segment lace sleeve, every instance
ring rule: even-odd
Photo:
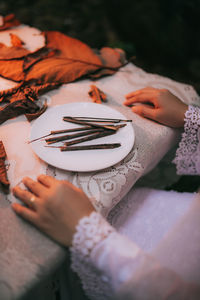
[[[82,286],[86,294],[90,299],[101,300],[109,299],[112,293],[110,288],[108,284],[107,278],[97,270],[91,260],[90,256],[92,251],[95,246],[115,231],[113,227],[107,223],[101,215],[96,212],[92,212],[89,217],[85,217],[80,220],[76,228],[76,232],[73,237],[72,246],[70,249],[71,255],[71,266],[72,270],[76,272],[81,280]]]
[[[77,230],[74,236],[71,251],[72,269],[79,275],[84,290],[89,299],[95,300],[124,299],[136,299],[140,300],[149,299],[167,299],[172,297],[174,299],[200,299],[199,272],[199,261],[196,253],[199,253],[200,243],[199,225],[200,221],[199,217],[200,203],[198,197],[186,215],[183,216],[168,236],[151,255],[144,252],[133,242],[126,237],[116,232],[99,213],[94,212],[88,217],[81,219],[77,227]],[[188,268],[182,268],[184,260],[188,260]],[[164,261],[166,256],[170,257],[168,262]],[[188,248],[184,246],[187,240]],[[196,283],[195,276],[198,278]]]
[[[192,106],[190,105],[188,109],[185,114],[185,119],[184,130],[181,141],[180,140],[179,146],[176,152],[176,156],[173,161],[176,165],[177,170],[177,174],[181,175],[185,174],[192,175],[196,175],[200,174],[200,107]]]
[[[140,249],[134,243],[124,236],[120,235],[99,213],[94,212],[88,217],[81,219],[77,227],[70,250],[71,252],[71,267],[79,276],[84,290],[89,299],[100,300],[114,299],[120,287],[131,277],[135,267],[139,262],[138,257],[140,257]]]

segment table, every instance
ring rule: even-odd
[[[105,170],[87,173],[68,172],[54,168],[41,161],[32,151],[28,142],[31,125],[23,115],[2,124],[0,128],[0,138],[3,142],[8,156],[8,176],[12,187],[19,183],[24,176],[36,177],[39,173],[45,173],[54,176],[59,179],[66,179],[81,188],[91,199],[97,210],[107,217],[109,213],[139,179],[152,170],[172,147],[177,144],[180,137],[180,131],[144,119],[132,113],[130,109],[122,105],[126,93],[148,86],[159,88],[166,88],[182,99],[182,101],[188,104],[200,103],[199,97],[192,87],[155,74],[150,74],[130,63],[114,75],[97,80],[93,83],[107,94],[108,98],[107,105],[123,113],[127,118],[132,119],[136,137],[134,147],[125,159],[116,165]],[[0,194],[0,300],[18,299],[23,296],[57,268],[64,260],[66,256],[65,250],[33,227],[15,215],[10,206],[10,202],[17,201],[11,194],[7,196]],[[46,98],[50,107],[71,102],[91,102],[88,93],[92,81],[84,79],[73,83],[63,85],[59,88],[48,93],[41,97],[41,101]],[[34,47],[42,46],[43,41],[37,29],[23,25],[0,33],[0,41],[9,44],[9,33],[13,32],[25,41],[26,46],[34,50]],[[14,83],[1,78],[0,85],[1,90],[14,86]]]

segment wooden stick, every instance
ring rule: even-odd
[[[87,126],[83,127],[80,127],[68,129],[60,130],[52,131],[48,134],[45,135],[32,140],[27,143],[31,143],[33,142],[49,136],[52,135],[54,135],[62,133],[67,133],[79,131],[88,130],[90,129],[91,131],[91,126]]]
[[[103,137],[109,136],[110,135],[115,134],[115,131],[110,131],[112,130],[108,131],[109,130],[102,132],[94,134],[93,134],[89,136],[74,140],[67,142],[63,143],[66,145],[64,146],[69,146],[80,143],[96,139]]]
[[[89,117],[74,117],[66,116],[63,118],[67,117],[65,118],[71,118],[79,120],[84,120],[88,122],[109,122],[113,123],[126,122],[132,122],[132,120],[122,119],[106,118]]]
[[[29,144],[38,140],[42,139],[51,135],[56,135],[62,133],[68,133],[72,132],[88,130],[92,130],[92,127],[90,126],[82,126],[84,127],[80,127],[68,129],[52,131],[50,133],[40,137],[34,139],[30,141],[28,141],[28,145]],[[111,126],[117,130],[127,125],[125,124],[121,124],[116,126],[114,125],[110,125],[109,127]],[[104,130],[104,128],[99,128],[99,132],[100,131]]]
[[[90,129],[92,130],[88,130],[84,132],[81,132],[74,134],[69,135],[69,134],[56,137],[45,139],[45,140],[47,143],[48,144],[56,143],[62,141],[72,139],[79,137],[80,137],[93,134],[94,133],[98,133],[102,132],[102,129]]]
[[[63,117],[63,120],[69,122],[82,125],[89,125],[87,126],[102,128],[111,130],[115,131],[117,130],[114,126],[104,125],[96,124],[78,120],[71,117]]]
[[[73,146],[69,147],[67,146],[59,148],[62,150],[60,151],[71,151],[88,150],[93,150],[108,149],[112,149],[120,147],[122,145],[119,143],[114,143],[112,144],[103,144],[91,145],[77,146]]]
[[[73,132],[86,130],[90,130],[91,128],[90,126],[86,126],[84,127],[80,127],[68,129],[53,131],[51,131],[50,135],[51,133],[51,135],[63,133]]]

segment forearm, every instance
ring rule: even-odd
[[[72,268],[80,277],[85,291],[89,298],[97,300],[104,299],[115,299],[118,297],[121,299],[133,299],[142,300],[148,295],[152,297],[147,299],[165,299],[167,296],[175,293],[180,300],[183,295],[188,295],[191,291],[196,293],[199,292],[198,288],[189,285],[177,274],[168,268],[161,266],[155,258],[143,252],[140,248],[127,238],[118,233],[99,215],[97,223],[92,225],[88,239],[88,234],[84,234],[85,229],[79,230],[80,235],[73,242],[73,247],[71,248],[72,258]],[[102,234],[100,224],[104,224]],[[126,294],[125,298],[122,297]]]
[[[137,265],[137,256],[141,250],[137,246],[125,237],[117,233],[113,227],[98,213],[92,213],[89,218],[83,218],[77,227],[77,232],[74,237],[71,249],[70,247],[71,253],[72,269],[77,272],[81,280],[84,289],[87,295],[91,299],[112,299],[120,286],[132,276],[133,266],[135,262]],[[131,262],[135,259],[134,263],[130,265],[130,260]]]

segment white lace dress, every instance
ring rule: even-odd
[[[91,299],[115,299],[121,295],[122,299],[166,299],[166,297],[174,295],[174,299],[200,299],[198,287],[200,283],[200,217],[200,201],[198,194],[170,192],[146,188],[133,188],[124,198],[110,213],[107,222],[97,211],[84,218],[78,224],[71,249],[71,267],[79,276],[86,295]],[[200,108],[191,105],[185,115],[185,121],[184,132],[174,160],[179,174],[200,174]]]

